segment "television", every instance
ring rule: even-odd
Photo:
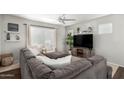
[[[93,34],[86,34],[82,35],[74,35],[73,39],[74,41],[73,46],[76,47],[84,47],[92,49],[93,47]]]

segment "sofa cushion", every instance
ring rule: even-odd
[[[69,55],[69,53],[65,52],[53,52],[51,53],[45,53],[44,55],[52,59],[55,59],[64,57]]]
[[[29,51],[29,49],[28,48],[24,48],[20,50],[23,52]]]
[[[35,58],[35,56],[31,51],[27,50],[24,52],[23,51],[24,55],[24,56],[26,59]]]
[[[65,67],[54,70],[51,72],[50,78],[62,78],[60,79],[64,78],[62,79],[68,78],[72,78],[79,74],[83,71],[87,69],[93,65],[88,61],[79,61],[77,62],[73,62],[69,65],[65,66]]]
[[[89,58],[86,59],[89,60],[93,65],[98,63],[102,61],[103,60],[107,60],[103,57],[98,55],[94,55],[96,56],[93,56]]]
[[[36,58],[32,58],[28,60],[27,63],[32,73],[33,78],[40,78],[38,79],[43,78],[49,78],[49,76],[52,70],[47,66],[37,59]]]

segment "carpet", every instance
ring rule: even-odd
[[[113,79],[124,79],[124,67],[118,67],[118,68],[113,77]]]

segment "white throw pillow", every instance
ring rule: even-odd
[[[71,63],[71,57],[73,56],[70,55],[62,58],[55,59],[51,59],[45,56],[37,56],[37,59],[41,60],[43,63],[53,68],[62,68],[62,67]]]
[[[30,51],[36,56],[40,54],[40,51],[36,50],[38,49],[33,48],[29,48]]]

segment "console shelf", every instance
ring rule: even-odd
[[[85,58],[90,57],[94,55],[94,53],[92,49],[80,47],[75,47],[77,48],[72,48],[72,55],[80,57],[84,57]]]

